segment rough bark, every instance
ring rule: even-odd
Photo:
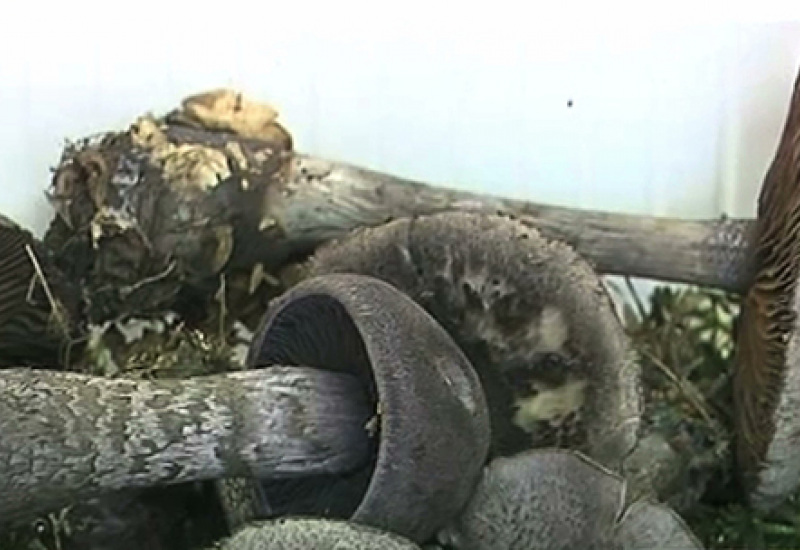
[[[747,264],[750,237],[755,221],[748,219],[726,219],[688,220],[568,208],[463,191],[407,179],[341,162],[337,162],[295,152],[286,169],[286,179],[267,190],[263,219],[270,221],[269,239],[240,248],[260,249],[260,256],[272,265],[280,264],[292,253],[309,251],[327,240],[337,238],[358,227],[379,225],[393,219],[456,210],[475,210],[495,213],[500,212],[525,218],[539,229],[545,237],[567,242],[604,273],[635,276],[719,287],[729,291],[743,292],[749,284],[750,274]],[[198,143],[221,148],[233,138],[248,145],[248,140],[175,125],[167,129],[167,136],[179,143]]]
[[[370,414],[365,396],[354,376],[301,367],[278,367],[182,380],[149,381],[92,377],[77,374],[20,369],[0,370],[0,522],[14,522],[74,501],[124,487],[142,487],[240,475],[270,478],[344,472],[360,467],[368,458],[368,434],[364,427]]]
[[[504,213],[524,218],[538,228],[544,237],[569,243],[601,273],[626,275],[713,286],[736,292],[744,291],[749,283],[748,250],[753,221],[745,219],[684,220],[575,209],[502,198],[433,186],[349,165],[297,154],[294,158],[290,178],[285,190],[269,204],[269,213],[284,230],[286,241],[299,248],[309,248],[332,238],[337,238],[355,227],[379,225],[390,219],[453,210],[473,210]]]
[[[304,259],[325,241],[342,237],[357,227],[380,225],[392,219],[458,210],[500,212],[525,219],[549,239],[556,239],[571,245],[600,272],[707,285],[740,292],[749,286],[749,237],[753,221],[724,219],[692,221],[570,209],[455,190],[426,184],[293,152],[287,139],[260,140],[187,124],[175,119],[158,120],[142,118],[126,132],[85,140],[67,150],[54,178],[51,195],[58,214],[44,239],[68,278],[84,282],[88,319],[95,324],[128,315],[140,316],[171,308],[186,317],[206,311],[223,275],[226,281],[226,308],[240,317],[258,318],[265,302],[276,295],[276,274],[292,261]]]

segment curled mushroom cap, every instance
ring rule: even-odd
[[[0,367],[15,366],[38,366],[57,367],[64,364],[70,341],[77,336],[79,292],[71,286],[54,264],[48,252],[33,235],[4,216],[0,215]]]
[[[527,550],[534,548],[541,550],[581,548],[611,550],[642,548],[701,548],[689,530],[669,508],[645,502],[636,502],[623,515],[626,485],[622,478],[577,452],[560,450],[532,450],[514,456],[495,459],[487,468],[473,498],[458,519],[439,533],[440,540],[461,550]]]
[[[800,275],[800,243],[797,238],[797,229],[800,224],[800,159],[800,78],[795,85],[787,121],[773,162],[766,176],[758,202],[758,217],[752,255],[754,278],[743,302],[737,340],[734,392],[738,464],[742,479],[754,505],[761,508],[769,508],[779,504],[800,485],[800,395],[800,340],[798,336],[797,315],[800,304],[796,284]]]
[[[338,520],[292,518],[260,522],[244,527],[222,544],[221,550],[263,550],[267,549],[296,550],[377,550],[419,550],[419,546],[396,535],[367,526]]]
[[[371,397],[376,415],[364,428],[378,436],[374,462],[352,477],[310,478],[289,484],[265,484],[266,504],[277,515],[314,514],[346,518],[391,531],[422,543],[463,508],[473,490],[488,452],[490,436],[488,414],[480,382],[468,360],[444,329],[417,304],[386,282],[358,275],[341,274],[316,277],[303,281],[272,303],[254,337],[247,362],[249,366],[269,369],[270,365],[300,365],[357,375]],[[301,496],[307,496],[313,507],[304,509]]]
[[[536,229],[507,217],[466,213],[447,213],[411,219],[400,219],[377,228],[361,229],[316,251],[311,273],[359,273],[381,278],[411,296],[447,329],[478,371],[490,406],[494,455],[508,455],[532,447],[558,446],[580,449],[614,470],[635,443],[641,408],[639,372],[624,331],[613,310],[610,299],[592,268],[565,244],[545,240]]]

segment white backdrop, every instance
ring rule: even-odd
[[[391,13],[379,8],[294,2],[292,6],[231,4],[132,2],[124,4],[73,1],[59,7],[31,1],[9,10],[0,35],[0,211],[41,233],[50,217],[42,195],[65,138],[123,127],[147,109],[160,112],[174,107],[184,95],[219,86],[233,86],[277,105],[300,150],[441,184],[572,206],[691,217],[752,214],[758,187],[775,148],[800,60],[800,22],[785,21],[712,23],[716,13],[692,24],[666,23],[657,16],[624,20],[601,11],[579,19],[567,11],[555,17],[543,17],[493,3],[468,11],[434,3],[427,7],[399,3]]]

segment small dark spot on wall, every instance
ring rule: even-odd
[[[572,99],[568,99],[567,103],[567,107],[570,108],[573,106],[573,101]]]

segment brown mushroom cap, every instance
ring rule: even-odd
[[[507,217],[466,213],[446,213],[411,219],[399,219],[380,227],[356,230],[350,236],[319,248],[312,262],[312,274],[355,272],[383,279],[409,295],[441,323],[468,356],[481,378],[492,417],[493,454],[510,455],[530,447],[565,446],[577,448],[614,470],[635,443],[641,408],[638,368],[621,325],[612,308],[610,299],[591,267],[566,245],[543,239],[536,229]],[[565,442],[548,438],[547,426],[577,413],[583,415],[577,441]]]
[[[46,249],[32,234],[0,214],[0,368],[11,366],[39,366],[56,367],[64,365],[70,341],[77,336],[79,292],[71,286],[54,265]]]
[[[734,395],[737,440],[736,452],[741,478],[753,505],[763,509],[778,505],[800,485],[800,337],[796,321],[800,302],[797,292],[797,281],[800,274],[800,242],[797,238],[797,230],[800,225],[800,102],[800,77],[795,84],[787,121],[774,159],[765,178],[758,204],[758,214],[752,255],[754,279],[743,301],[738,333],[735,362]]]

